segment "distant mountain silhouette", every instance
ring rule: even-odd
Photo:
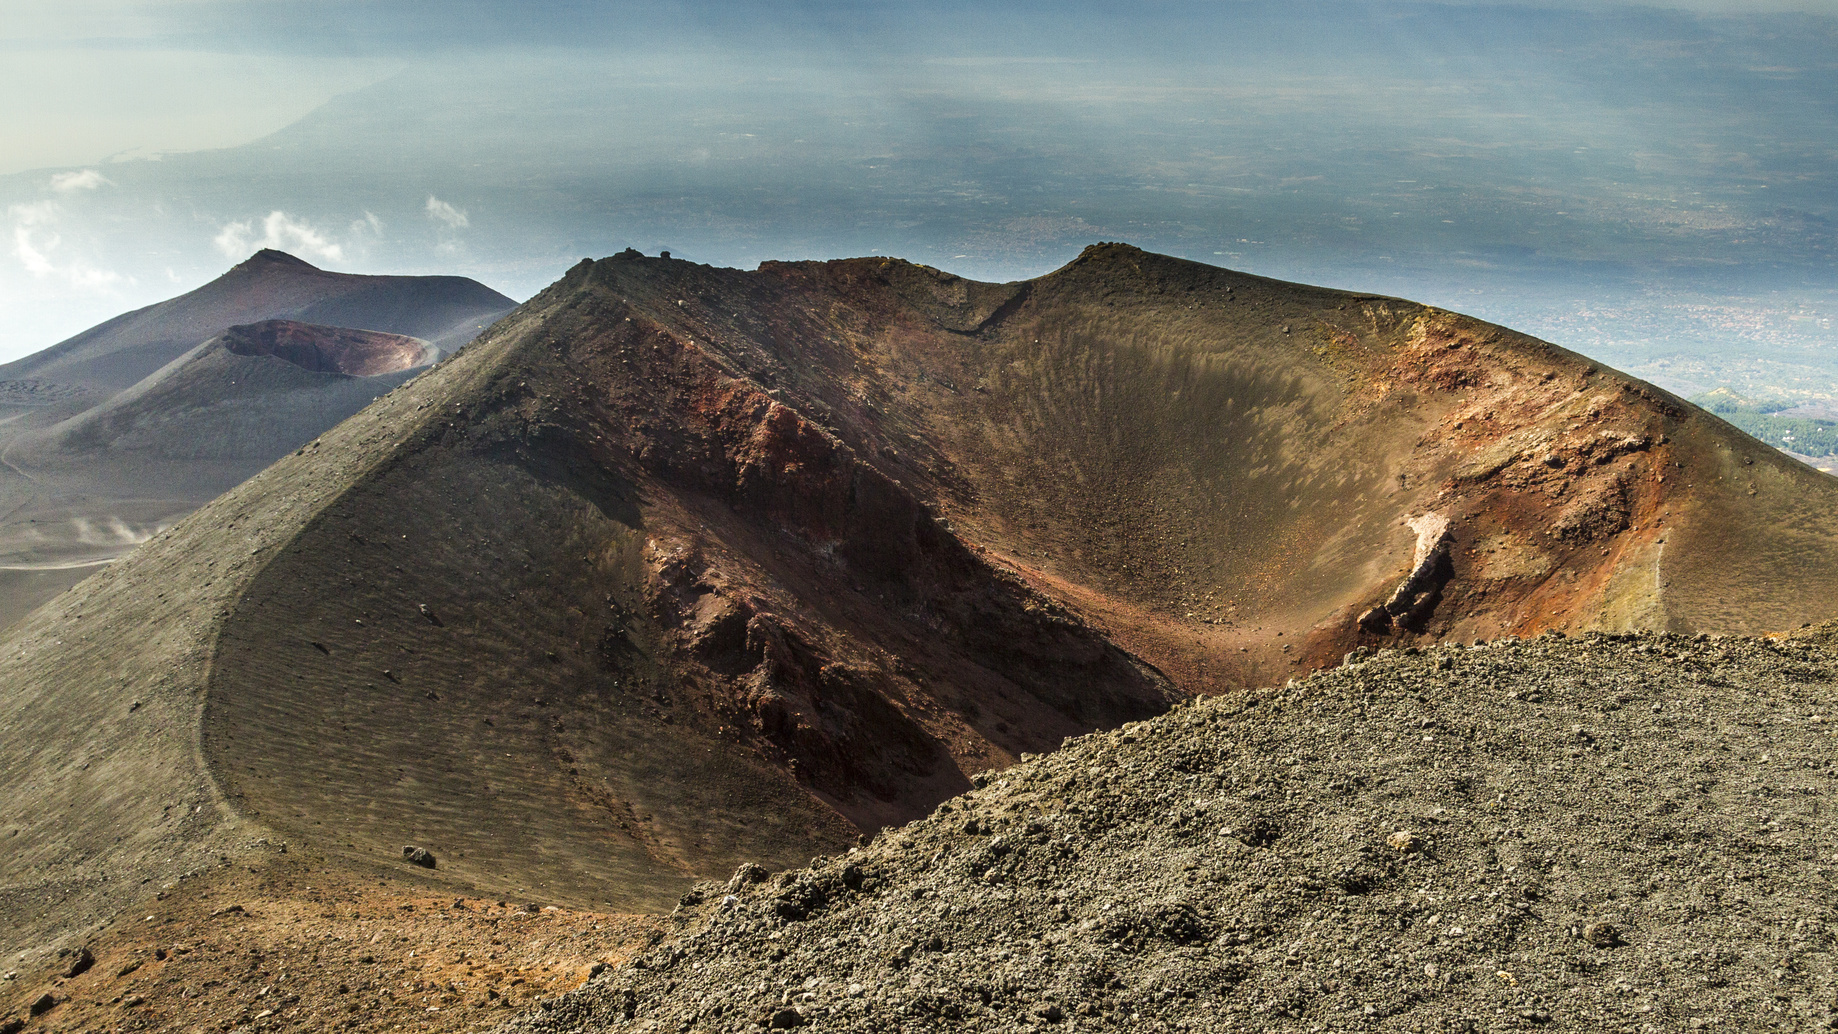
[[[28,381],[102,389],[126,389],[203,341],[234,325],[276,319],[393,333],[424,339],[446,352],[458,347],[515,304],[512,300],[468,278],[447,276],[374,276],[329,272],[281,251],[262,250],[211,282],[184,295],[119,316],[34,355],[0,366],[0,382]]]

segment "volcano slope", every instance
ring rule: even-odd
[[[387,333],[275,320],[230,327],[106,402],[14,443],[6,453],[8,461],[49,481],[74,481],[122,489],[157,483],[166,495],[200,502],[208,500],[305,443],[411,377],[435,358],[439,350],[422,339]]]
[[[1835,485],[1672,398],[1540,341],[1411,303],[1288,285],[1107,244],[1039,281],[986,286],[890,259],[766,265],[751,274],[629,254],[581,265],[468,347],[152,541],[0,637],[0,774],[23,791],[0,801],[0,827],[20,838],[0,862],[0,905],[22,951],[67,943],[160,880],[284,839],[345,873],[366,873],[413,843],[439,856],[434,885],[607,909],[664,908],[696,879],[753,860],[776,868],[923,814],[983,772],[1077,734],[1159,713],[1180,696],[1281,681],[1355,649],[1559,626],[1735,631],[1800,624],[1832,599]]]
[[[671,938],[503,1031],[637,1031],[735,1032],[766,1027],[856,1032],[1067,1030],[1679,1031],[1828,1029],[1838,985],[1829,898],[1834,869],[1832,711],[1838,624],[1791,639],[1628,633],[1408,649],[1320,674],[1291,686],[1200,699],[1156,719],[1085,737],[992,776],[929,817],[853,851],[773,876],[754,866],[686,894]]]
[[[361,276],[324,271],[283,253],[264,250],[197,291],[119,317],[31,357],[0,368],[0,624],[7,624],[160,528],[253,474],[405,380],[441,353],[459,347],[515,303],[467,278]]]

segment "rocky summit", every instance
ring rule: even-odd
[[[1194,701],[1162,717],[1083,737],[989,777],[927,818],[852,851],[775,875],[753,866],[687,893],[673,918],[675,932],[643,954],[508,1026],[508,1031],[850,1031],[1175,1030],[1630,1031],[1823,1029],[1834,1020],[1833,813],[1832,687],[1838,625],[1788,638],[1590,634],[1389,652],[1284,687]]]

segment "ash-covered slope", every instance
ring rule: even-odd
[[[1038,281],[988,286],[887,258],[772,265],[750,273],[627,254],[578,266],[483,337],[0,637],[0,777],[29,791],[0,800],[0,826],[25,838],[0,863],[0,903],[22,943],[46,943],[132,899],[134,888],[244,829],[288,839],[356,872],[416,843],[436,853],[446,886],[623,910],[664,906],[693,881],[752,859],[776,868],[923,814],[983,772],[1077,734],[1158,713],[1181,695],[1283,681],[1356,647],[1563,628],[1778,629],[1820,616],[1838,587],[1838,487],[1667,395],[1523,335],[1406,302],[1299,287],[1105,244]],[[175,800],[206,806],[190,824],[149,823]],[[55,909],[39,906],[56,881],[83,881]],[[106,784],[78,762],[107,751]]]
[[[506,1031],[735,1031],[771,1027],[832,1031],[1195,1030],[1602,1031],[1823,1029],[1834,1020],[1835,958],[1829,901],[1838,818],[1824,803],[1838,777],[1831,749],[1838,625],[1787,640],[1636,634],[1534,639],[1388,655],[1318,675],[1289,688],[1199,700],[1159,718],[1092,735],[998,773],[927,818],[857,850],[774,876],[754,867],[690,892],[675,917],[679,932],[629,964],[511,1024]]]

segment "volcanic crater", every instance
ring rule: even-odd
[[[436,349],[425,341],[396,334],[307,324],[289,320],[270,320],[227,328],[222,337],[225,349],[241,356],[272,356],[311,372],[367,377],[407,370],[433,360]]]
[[[1820,619],[1838,590],[1838,484],[1654,387],[1508,329],[1397,299],[1293,285],[1106,243],[1036,281],[985,285],[891,258],[767,264],[748,272],[628,253],[578,266],[479,338],[0,635],[0,680],[7,686],[0,768],[21,791],[0,801],[0,826],[22,837],[0,863],[0,902],[14,953],[67,945],[143,898],[143,887],[283,840],[340,880],[393,867],[408,843],[440,859],[413,879],[446,891],[610,911],[666,911],[694,882],[755,862],[782,869],[929,813],[976,777],[1076,736],[1157,715],[1182,699],[1278,685],[1368,651],[1563,631],[1761,632]]]

